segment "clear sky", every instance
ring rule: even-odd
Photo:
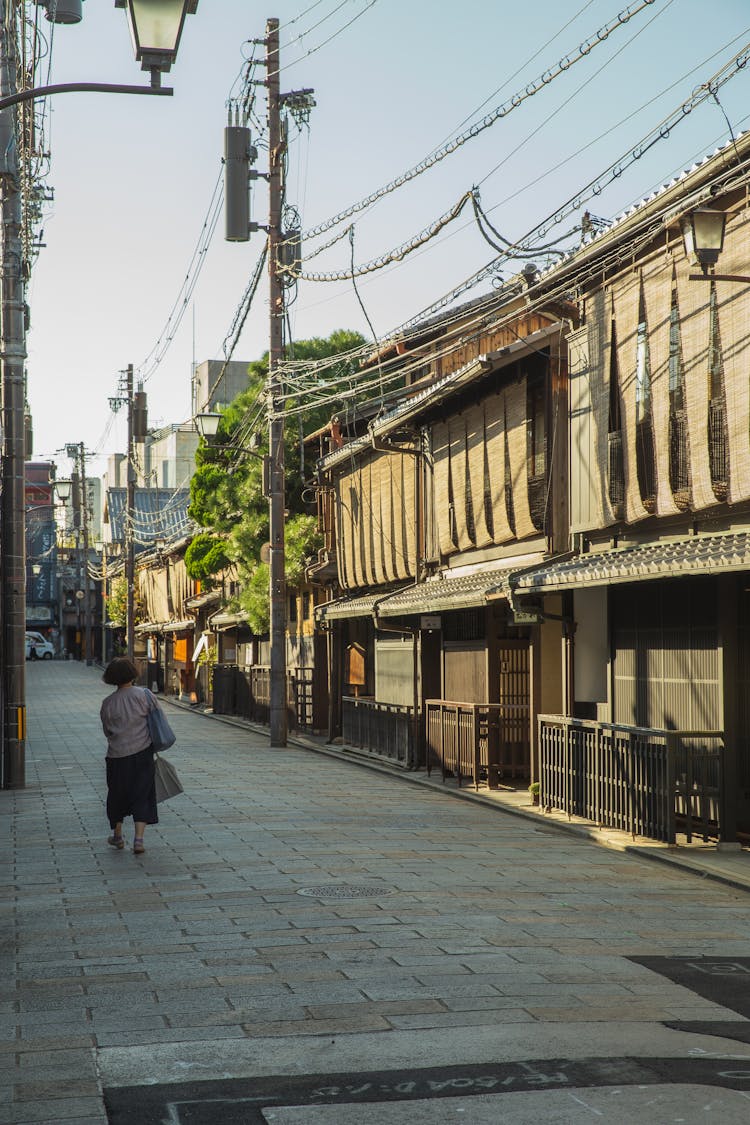
[[[55,188],[30,286],[28,381],[37,459],[52,456],[67,443],[83,441],[94,455],[91,472],[103,472],[105,455],[125,448],[124,411],[113,422],[107,399],[116,393],[118,374],[130,361],[139,369],[159,340],[186,277],[220,173],[226,106],[255,38],[262,39],[268,15],[282,21],[282,91],[313,87],[317,104],[307,130],[292,133],[287,196],[308,230],[396,177],[461,128],[519,92],[624,10],[626,0],[317,0],[282,0],[267,11],[251,0],[200,0],[197,15],[187,18],[177,63],[165,81],[176,89],[173,99],[70,93],[50,99],[46,142],[52,159],[46,185]],[[743,0],[657,0],[564,74],[432,169],[355,219],[355,261],[367,262],[411,239],[476,184],[493,224],[506,238],[517,239],[644,136],[750,40],[750,4]],[[152,426],[189,418],[191,362],[218,357],[261,247],[262,234],[245,244],[224,243],[221,216],[179,331],[146,385]],[[467,212],[424,250],[357,282],[374,331],[380,336],[417,314],[495,256]],[[588,206],[597,216],[612,217],[729,139],[726,115],[735,133],[748,126],[750,65],[719,90],[720,107],[714,100],[698,109]],[[125,16],[110,0],[84,0],[84,20],[77,27],[57,27],[40,81],[148,82],[134,62]],[[301,283],[291,313],[292,332],[299,339],[346,327],[370,333],[350,282]],[[267,299],[260,288],[233,358],[251,361],[267,348]],[[307,269],[332,272],[349,266],[350,246],[346,239],[311,261]],[[254,189],[253,218],[265,222],[267,205],[263,180]],[[63,476],[71,467],[63,453],[56,456]],[[261,88],[256,110],[266,120]],[[561,234],[581,215],[557,227]]]

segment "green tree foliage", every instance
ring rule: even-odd
[[[124,577],[119,577],[112,582],[107,602],[107,616],[110,622],[120,627],[125,627],[126,623],[127,609],[127,583]]]
[[[261,548],[269,539],[268,499],[263,496],[261,458],[267,450],[267,437],[253,454],[240,451],[247,448],[248,423],[258,419],[255,432],[264,432],[264,394],[268,371],[268,353],[248,366],[249,385],[224,411],[214,446],[202,441],[196,454],[196,471],[191,481],[190,516],[205,530],[186,553],[186,566],[192,577],[205,581],[232,561],[237,564],[241,590],[237,605],[248,615],[250,627],[258,634],[268,631],[268,566],[261,561]],[[305,561],[321,545],[316,518],[305,486],[312,474],[313,465],[304,463],[301,436],[314,432],[328,421],[332,412],[328,404],[290,416],[285,427],[286,503],[288,515],[285,527],[285,569],[288,585],[297,585],[303,580]],[[328,337],[295,342],[293,358],[315,360],[342,354],[342,359],[329,375],[332,380],[357,368],[344,354],[366,342],[358,333],[340,330]]]
[[[227,555],[225,541],[209,533],[202,533],[195,536],[186,551],[185,562],[188,573],[193,577],[209,584],[212,575],[228,566],[230,560]]]
[[[112,582],[107,600],[107,617],[110,622],[118,627],[125,628],[127,623],[127,603],[128,585],[124,576],[120,576]],[[136,593],[134,604],[134,620],[136,624],[143,620],[143,607]]]

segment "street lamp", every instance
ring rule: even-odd
[[[72,481],[68,479],[59,479],[54,482],[54,490],[57,498],[65,507],[71,495]]]
[[[217,435],[221,417],[220,413],[210,412],[204,412],[196,415],[195,420],[197,429],[201,436],[207,440]]]
[[[705,275],[709,266],[715,266],[723,246],[726,215],[724,211],[700,207],[691,212],[683,219],[683,236],[688,257],[696,257]]]
[[[211,440],[216,437],[222,415],[215,412],[202,412],[195,416],[196,430],[206,441],[210,448],[227,449],[234,449],[263,460],[266,459],[255,451],[261,443],[261,436],[258,432],[250,433],[247,442],[242,445],[230,444],[218,445]]]
[[[160,75],[169,71],[176,57],[185,17],[197,11],[198,0],[115,0],[116,8],[126,8],[136,60],[140,62],[143,70],[151,72],[152,85],[159,86]]]
[[[703,271],[699,274],[689,274],[689,280],[729,281],[750,283],[750,276],[716,273],[714,268],[723,249],[726,220],[726,211],[703,207],[698,207],[681,218],[684,244],[688,258],[697,261]]]

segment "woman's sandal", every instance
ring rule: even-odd
[[[135,837],[133,843],[133,854],[141,854],[145,853],[145,849],[144,845],[143,838]]]
[[[125,844],[124,838],[120,835],[120,836],[114,834],[108,837],[107,842],[109,845],[121,850],[124,848]]]

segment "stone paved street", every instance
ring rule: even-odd
[[[29,728],[26,790],[0,793],[2,928],[0,1019],[0,1123],[259,1122],[306,1125],[370,1122],[582,1122],[746,1122],[750,1110],[750,893],[606,848],[544,824],[299,747],[270,749],[267,736],[181,709],[167,709],[179,741],[170,754],[187,792],[160,808],[161,824],[147,833],[145,857],[107,848],[99,704],[106,691],[98,670],[74,663],[40,662],[28,666]],[[660,961],[642,965],[636,958],[683,958],[687,976],[672,980]],[[738,983],[716,1002],[710,980],[730,973]]]

